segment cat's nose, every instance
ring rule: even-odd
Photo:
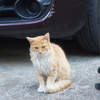
[[[39,54],[42,54],[42,52],[39,52]]]

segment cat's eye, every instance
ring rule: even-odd
[[[35,49],[38,49],[38,47],[35,47]]]
[[[42,46],[43,50],[45,47],[46,46]]]

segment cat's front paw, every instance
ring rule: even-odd
[[[41,93],[45,93],[45,87],[39,87],[37,91]]]
[[[53,84],[50,84],[45,86],[45,90],[44,93],[55,93],[55,91],[56,93],[55,88]]]

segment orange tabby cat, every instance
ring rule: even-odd
[[[63,51],[59,46],[55,44],[50,42],[50,40],[49,33],[48,33],[43,36],[39,36],[34,38],[26,37],[30,43],[30,52],[31,60],[35,69],[36,73],[38,77],[38,79],[40,83],[38,90],[38,92],[51,93],[59,92],[60,91],[66,88],[71,85],[70,76],[70,67],[65,55]]]

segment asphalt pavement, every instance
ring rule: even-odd
[[[71,67],[71,75],[72,85],[68,88],[63,91],[57,93],[51,94],[38,93],[37,90],[39,84],[38,83],[37,78],[34,73],[34,69],[32,64],[30,60],[29,53],[29,44],[27,40],[22,40],[11,38],[0,38],[0,100],[100,100],[100,90],[96,90],[95,88],[95,84],[100,82],[100,75],[97,71],[97,70],[100,66],[100,55],[92,54],[85,51],[75,40],[71,41],[69,40],[65,40],[53,39],[52,41],[55,43],[59,44],[64,50]]]

